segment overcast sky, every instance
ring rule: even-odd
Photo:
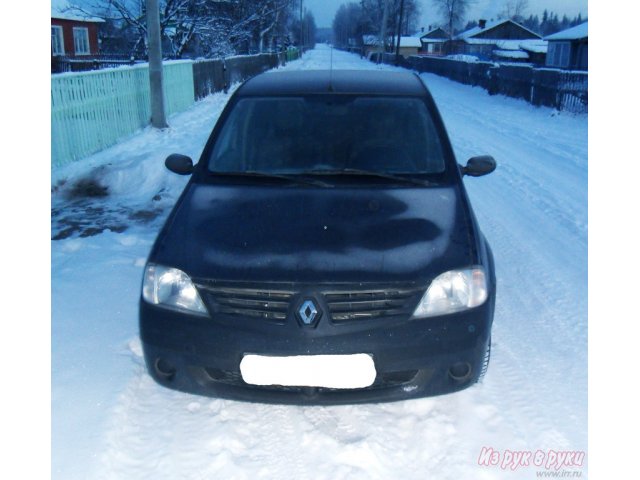
[[[588,15],[587,0],[529,0],[529,7],[526,14],[537,14],[541,17],[543,10],[547,9],[556,13],[561,17],[564,13],[571,18],[579,13],[584,17]],[[318,27],[331,27],[335,13],[341,4],[357,0],[303,0],[304,6],[312,11]],[[466,20],[482,18],[495,18],[498,12],[502,11],[506,0],[475,0],[468,13]],[[438,15],[433,9],[432,0],[418,0],[422,8],[422,26],[426,27],[439,21]]]

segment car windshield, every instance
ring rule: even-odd
[[[350,171],[365,171],[395,174],[436,174],[445,171],[445,164],[438,134],[426,105],[422,99],[409,97],[370,97],[347,95],[325,95],[298,97],[248,97],[239,100],[226,119],[209,158],[208,167],[210,172],[256,172],[292,174]]]

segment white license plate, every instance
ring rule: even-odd
[[[304,386],[350,389],[367,387],[373,384],[376,376],[375,366],[372,357],[366,354],[338,355],[320,355],[277,357],[248,354],[244,356],[240,364],[240,368],[243,380],[248,384],[259,385]]]

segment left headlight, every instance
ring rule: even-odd
[[[145,301],[152,304],[181,310],[185,310],[203,315],[207,315],[208,313],[196,289],[188,275],[178,269],[163,266],[150,263],[146,265],[144,276],[142,294]]]
[[[485,273],[481,266],[472,268],[448,271],[435,278],[428,288],[413,314],[413,318],[422,318],[453,313],[479,306],[487,299],[488,291]]]

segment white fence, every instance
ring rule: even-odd
[[[96,152],[114,144],[150,123],[149,81],[148,65],[140,65],[100,71],[53,75],[51,81],[52,168],[68,163]],[[168,115],[184,110],[194,103],[194,91],[192,61],[177,61],[164,63],[165,108]]]

